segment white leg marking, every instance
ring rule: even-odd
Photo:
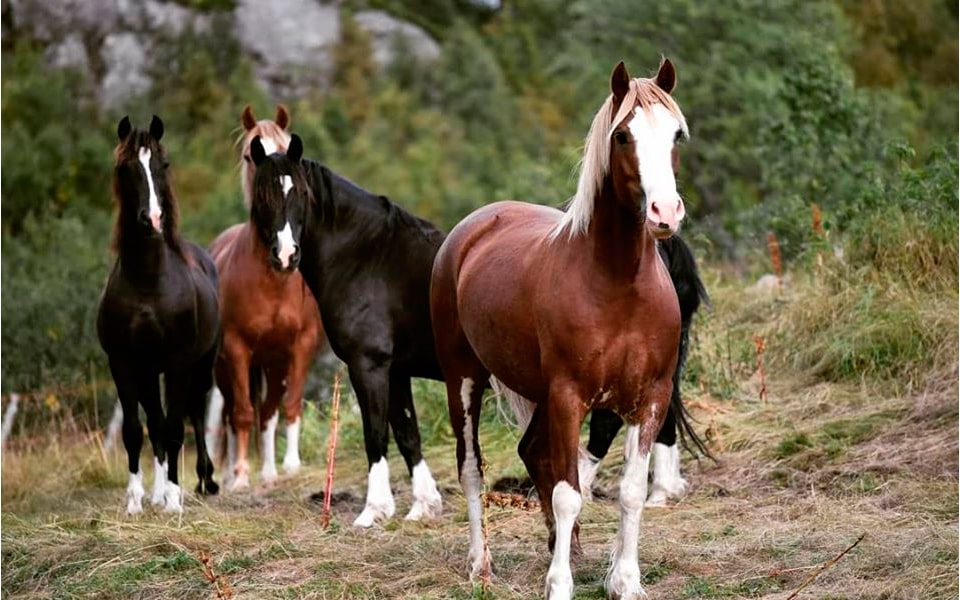
[[[223,418],[224,398],[218,387],[214,386],[210,398],[208,406],[205,427],[205,443],[208,455],[216,468],[219,468],[222,458]]]
[[[182,496],[182,491],[179,485],[167,481],[164,496],[165,502],[164,511],[181,513],[183,511]]]
[[[648,507],[666,505],[668,499],[682,496],[689,487],[687,481],[681,476],[679,450],[677,443],[670,446],[658,443],[654,443],[652,455],[653,469],[653,481],[649,497],[646,503]]]
[[[413,504],[405,519],[410,520],[419,520],[424,517],[431,518],[438,518],[442,513],[442,498],[425,460],[421,461],[413,467],[412,478],[412,488]]]
[[[122,406],[118,398],[116,404],[105,434],[104,445],[104,450],[109,451],[115,447],[118,439],[120,439],[120,433],[122,428],[123,416]]]
[[[154,228],[158,232],[162,231],[161,219],[162,213],[158,198],[156,192],[150,165],[152,153],[150,149],[146,147],[141,147],[139,151],[138,159],[144,170],[148,184],[149,194],[149,217]]]
[[[234,470],[236,465],[237,443],[237,437],[231,426],[226,425],[226,450],[227,452],[226,463],[223,470],[223,489],[229,491],[233,490]]]
[[[578,467],[580,492],[585,501],[593,501],[592,488],[601,459],[594,456],[585,447],[581,445],[578,450]]]
[[[642,587],[638,558],[639,531],[643,506],[647,491],[647,479],[651,453],[639,454],[639,426],[632,425],[627,428],[624,453],[625,463],[620,486],[620,501],[621,523],[614,545],[611,565],[606,578],[605,587],[609,598],[620,600],[635,600],[647,597]]]
[[[470,577],[485,579],[491,575],[491,559],[483,530],[483,510],[481,494],[482,480],[473,446],[474,445],[472,419],[469,411],[471,404],[471,396],[474,380],[464,377],[461,387],[461,400],[465,417],[463,432],[465,447],[465,456],[461,471],[460,483],[467,502],[470,536],[470,547],[468,558],[471,566]]]
[[[0,444],[5,445],[7,439],[12,429],[15,417],[18,411],[20,396],[16,393],[10,393],[10,400],[6,410],[4,412],[2,426],[0,429]],[[119,407],[119,400],[117,404]]]
[[[142,471],[135,473],[129,473],[128,484],[126,490],[126,511],[128,515],[136,514],[142,512],[142,500],[145,492],[142,481]]]
[[[556,527],[556,537],[553,556],[547,576],[545,586],[545,597],[549,600],[565,600],[571,598],[573,594],[573,579],[570,564],[570,550],[572,538],[572,531],[577,517],[582,507],[582,497],[567,481],[561,481],[555,485],[552,495],[552,503]]]
[[[289,260],[296,250],[295,242],[293,238],[292,229],[290,223],[286,221],[284,228],[277,232],[278,248],[278,257],[283,268],[287,268],[289,264]]]
[[[299,443],[300,419],[299,417],[286,424],[286,445],[285,456],[283,462],[283,469],[286,474],[293,474],[297,472],[302,464],[299,453]]]
[[[388,519],[392,517],[395,511],[395,505],[389,482],[389,469],[386,457],[382,457],[378,462],[371,466],[368,476],[368,488],[365,508],[352,525],[360,527],[371,527],[379,519]]]
[[[267,422],[265,427],[261,434],[262,462],[261,478],[264,483],[270,483],[276,480],[278,476],[276,465],[276,458],[275,445],[276,433],[279,417],[279,412],[276,412]]]
[[[158,506],[165,504],[164,494],[168,477],[167,463],[165,460],[162,464],[155,456],[154,461],[154,476],[151,497],[151,503]]]

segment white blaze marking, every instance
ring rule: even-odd
[[[267,421],[265,429],[261,433],[262,462],[261,479],[265,482],[270,482],[276,480],[277,476],[275,446],[276,431],[280,414],[276,411],[273,416]]]
[[[141,147],[139,151],[139,161],[145,173],[148,184],[149,194],[149,216],[154,229],[159,232],[163,229],[160,220],[162,213],[156,192],[150,165],[152,153],[150,149],[146,147]]]
[[[635,109],[634,116],[629,125],[636,151],[642,187],[647,199],[649,212],[654,202],[660,207],[663,221],[671,226],[678,225],[684,214],[676,210],[679,201],[672,161],[672,151],[675,141],[676,132],[682,127],[680,121],[667,109],[661,104],[654,104],[647,113],[641,106]]]
[[[424,517],[433,518],[439,517],[442,511],[442,499],[428,466],[422,459],[412,470],[412,488],[413,504],[405,519],[410,520],[419,520]]]
[[[301,465],[301,461],[299,453],[299,441],[300,419],[296,418],[286,424],[286,449],[283,464],[284,473],[291,474],[296,473],[299,469]]]
[[[283,268],[287,268],[289,264],[289,259],[295,252],[295,245],[292,234],[292,229],[288,221],[282,230],[277,232],[277,238],[279,246],[279,252],[278,257]]]
[[[371,527],[378,518],[391,518],[395,511],[395,504],[390,487],[388,462],[384,456],[379,461],[371,466],[368,476],[368,490],[365,508],[352,524],[359,527]]]
[[[280,182],[284,197],[288,196],[290,191],[293,187],[292,177],[289,175],[284,175],[280,177]]]
[[[627,430],[624,450],[625,462],[620,488],[620,503],[621,523],[614,545],[611,566],[606,578],[605,586],[608,596],[618,598],[634,598],[645,597],[641,584],[638,556],[638,545],[641,516],[647,489],[647,478],[650,459],[650,453],[641,455],[639,451],[639,426],[629,426]]]
[[[555,519],[555,528],[556,536],[553,556],[547,576],[545,586],[545,597],[550,598],[570,598],[573,594],[573,580],[570,565],[570,549],[572,538],[572,530],[582,506],[582,497],[567,481],[561,481],[554,486],[551,500]]]
[[[278,147],[274,140],[270,138],[261,137],[261,144],[264,150],[266,156],[269,156],[277,152],[278,152]]]

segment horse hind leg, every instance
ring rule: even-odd
[[[661,507],[666,505],[668,499],[680,497],[687,491],[689,484],[681,475],[680,468],[679,448],[677,442],[677,426],[675,414],[675,401],[672,401],[664,422],[653,446],[652,455],[653,478],[649,496],[646,501],[646,507]],[[673,390],[673,395],[679,395],[679,386]]]
[[[419,520],[425,518],[438,518],[442,513],[442,498],[429,468],[422,455],[420,437],[409,377],[394,375],[391,380],[391,395],[389,409],[390,422],[397,445],[406,463],[411,479],[413,501],[410,510],[406,516],[405,520]]]
[[[191,392],[187,400],[189,413],[197,442],[197,457],[196,470],[198,481],[195,491],[198,495],[216,495],[220,488],[213,478],[214,468],[213,462],[210,458],[204,427],[208,392],[213,385],[212,374],[216,350],[213,350],[208,356],[204,358],[195,370],[195,374],[191,382]]]
[[[593,499],[592,489],[601,460],[606,456],[612,443],[623,424],[622,420],[614,411],[603,409],[592,411],[589,428],[589,439],[586,447],[581,446],[579,452],[578,469],[581,493],[584,499],[588,501]]]
[[[210,394],[210,398],[205,417],[204,437],[207,450],[213,466],[217,468],[223,468],[225,456],[225,416],[224,412],[225,404],[224,396],[218,387],[214,386]]]
[[[184,411],[190,401],[190,379],[193,374],[189,368],[173,367],[165,376],[165,391],[167,410],[165,425],[166,459],[166,473],[167,479],[163,494],[163,509],[168,512],[183,512],[183,495],[179,480],[178,464],[184,440]],[[198,443],[203,444],[202,435]]]
[[[483,483],[482,458],[478,435],[478,431],[482,397],[490,374],[477,362],[473,369],[458,369],[467,375],[451,376],[445,369],[449,413],[457,441],[457,462],[459,479],[463,493],[466,498],[470,532],[470,549],[468,555],[471,580],[489,582],[492,576],[492,563],[484,524],[482,491]]]

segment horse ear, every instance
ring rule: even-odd
[[[162,121],[157,115],[153,115],[150,125],[149,131],[151,136],[158,142],[161,140],[164,132],[164,126]]]
[[[611,88],[615,101],[618,103],[622,102],[629,90],[630,81],[630,77],[624,64],[621,60],[614,69],[611,78]]]
[[[668,58],[663,58],[662,62],[658,71],[656,78],[656,82],[659,87],[668,94],[672,92],[675,87],[677,78],[676,70],[672,62]]]
[[[266,153],[261,141],[260,136],[255,136],[251,142],[251,155],[254,165],[259,166],[266,158]]]
[[[244,108],[241,115],[241,121],[243,126],[246,131],[250,131],[256,126],[257,122],[256,118],[253,111],[252,107],[248,103]]]
[[[124,116],[119,122],[117,130],[117,134],[120,141],[124,141],[130,133],[132,129],[130,121],[128,116]]]
[[[300,162],[303,154],[303,147],[301,138],[297,134],[293,134],[286,153],[289,159],[295,162]]]
[[[276,112],[275,121],[280,128],[286,130],[290,123],[290,116],[288,111],[286,107],[282,104],[278,104],[276,108]]]

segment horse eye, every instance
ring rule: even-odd
[[[244,161],[248,163],[252,162],[251,161],[251,157],[248,155],[244,155],[243,158]]]
[[[674,142],[675,144],[683,140],[683,131],[679,128],[676,132]]]
[[[169,168],[170,164],[170,162],[166,160],[164,160],[162,164],[163,169],[166,170]]]
[[[623,145],[627,144],[629,140],[627,133],[623,131],[617,131],[614,135],[615,140],[618,144]]]

